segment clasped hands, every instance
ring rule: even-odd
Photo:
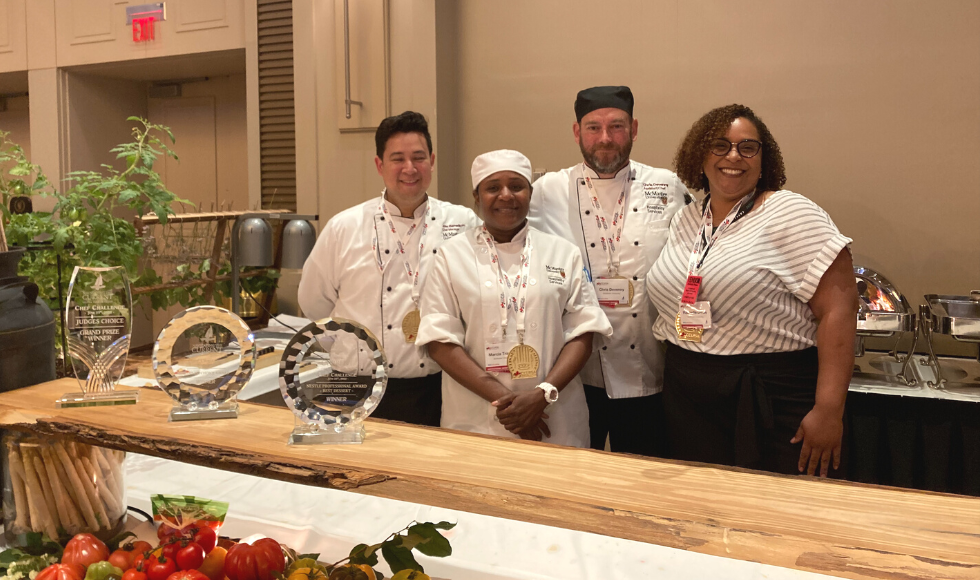
[[[509,431],[517,435],[523,439],[539,441],[544,437],[550,437],[551,433],[545,421],[549,416],[544,412],[548,405],[544,391],[536,387],[528,391],[520,393],[508,392],[491,403],[496,409],[497,420]]]

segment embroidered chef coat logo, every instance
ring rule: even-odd
[[[545,265],[549,283],[560,286],[563,285],[566,278],[565,268]]]
[[[444,224],[442,227],[442,234],[443,240],[448,240],[455,236],[463,230],[465,224]]]
[[[644,198],[649,201],[652,200],[658,201],[662,205],[667,205],[668,201],[668,197],[667,192],[668,184],[664,183],[643,183]]]

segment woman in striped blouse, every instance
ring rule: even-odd
[[[797,193],[780,189],[787,180],[779,148],[766,126],[747,106],[732,105],[712,110],[693,125],[675,156],[675,172],[690,189],[705,191],[704,201],[688,205],[672,219],[668,243],[646,278],[649,296],[659,313],[652,330],[667,345],[663,396],[671,455],[678,459],[742,466],[778,472],[841,476],[844,404],[853,366],[853,345],[856,327],[857,293],[847,239],[820,207]]]

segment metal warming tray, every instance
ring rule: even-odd
[[[876,271],[862,266],[854,266],[854,272],[860,300],[857,324],[857,335],[869,337],[889,337],[899,332],[913,332],[915,328],[915,313],[905,298],[888,279]]]
[[[957,340],[967,342],[980,342],[980,294],[975,293],[970,296],[942,295],[929,294],[924,296],[930,312],[932,332],[951,336]]]

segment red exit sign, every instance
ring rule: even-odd
[[[155,23],[166,20],[165,2],[153,3],[126,7],[127,24],[132,26],[133,41],[138,43],[151,41],[155,39]]]

